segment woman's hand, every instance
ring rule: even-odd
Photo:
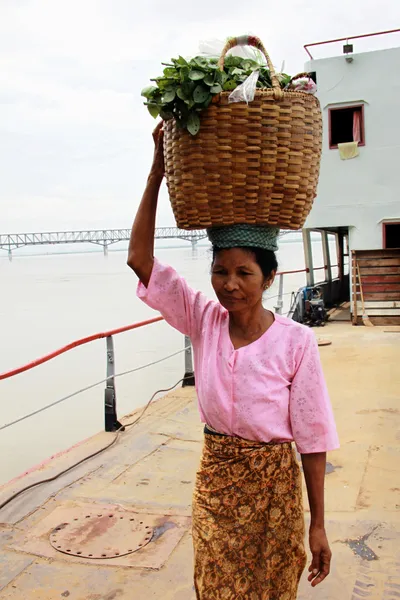
[[[315,527],[311,526],[309,534],[309,542],[312,555],[312,562],[308,569],[310,573],[308,580],[311,584],[312,588],[321,583],[328,575],[330,571],[330,566],[332,554],[330,549],[325,530],[323,527]]]
[[[154,175],[161,180],[164,176],[165,171],[164,160],[163,137],[164,133],[163,128],[164,123],[162,120],[157,126],[153,132],[153,138],[155,146],[153,159],[153,163],[151,169],[151,174]]]
[[[311,522],[309,534],[309,541],[312,554],[312,560],[309,570],[310,574],[308,580],[314,588],[328,576],[330,570],[331,554],[324,526],[324,482],[326,466],[326,452],[321,452],[301,455],[307,488],[311,517]]]

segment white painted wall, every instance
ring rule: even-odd
[[[317,72],[318,96],[322,104],[324,137],[321,170],[317,197],[305,227],[312,228],[335,226],[351,226],[349,238],[350,247],[357,250],[382,248],[382,219],[400,219],[400,48],[385,50],[353,55],[353,63],[347,63],[344,56],[312,61],[306,64],[305,70]],[[328,107],[364,102],[365,126],[365,146],[359,148],[360,156],[350,160],[341,160],[337,149],[329,150]]]

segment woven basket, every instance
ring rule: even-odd
[[[242,223],[278,226],[283,229],[298,229],[302,227],[311,209],[318,182],[322,140],[322,117],[318,99],[307,92],[282,90],[269,57],[258,37],[246,40],[264,53],[271,75],[272,89],[257,90],[253,102],[228,103],[229,91],[215,97],[210,107],[201,113],[201,125],[199,133],[195,136],[178,127],[173,119],[164,124],[164,148],[167,184],[177,227],[184,229],[198,229]],[[226,53],[241,40],[236,38],[228,42],[223,51],[219,64],[222,70]]]

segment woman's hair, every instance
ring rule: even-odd
[[[271,275],[272,271],[276,271],[278,268],[278,264],[275,252],[261,248],[255,247],[240,247],[240,249],[246,252],[253,254],[257,263],[262,271],[264,278],[267,278]],[[213,246],[212,249],[213,256],[212,263],[214,263],[215,259],[219,252],[225,250],[224,248],[220,248],[216,246]]]

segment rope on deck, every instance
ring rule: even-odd
[[[53,476],[45,479],[40,480],[22,488],[0,503],[0,510],[1,510],[22,494],[40,485],[54,481],[91,459],[101,454],[116,444],[121,434],[129,427],[136,425],[142,418],[156,396],[161,393],[165,393],[172,390],[185,380],[182,378],[172,386],[168,388],[158,390],[154,393],[137,418],[130,422],[123,425],[115,432],[114,437],[110,443],[80,460]]]

